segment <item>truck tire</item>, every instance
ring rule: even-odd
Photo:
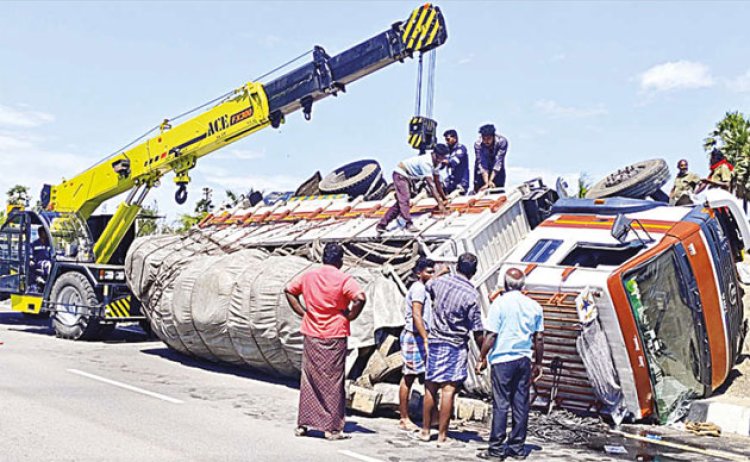
[[[99,304],[98,298],[91,284],[83,274],[76,272],[68,272],[59,277],[55,282],[50,295],[50,300],[55,304],[53,313],[51,317],[56,336],[60,338],[75,340],[85,340],[97,338],[108,330],[109,326],[101,324],[95,319],[88,315],[77,313],[72,309],[66,312],[66,305],[89,306],[95,306]]]
[[[365,200],[370,201],[382,200],[385,196],[388,188],[388,184],[385,179],[381,178],[377,185],[373,187],[373,190],[365,196]]]
[[[594,185],[586,194],[586,198],[595,199],[615,196],[642,199],[655,194],[669,180],[669,169],[664,159],[652,159],[635,163],[611,173]]]
[[[370,188],[373,182],[377,180],[381,174],[381,168],[377,161],[373,160],[362,160],[347,164],[338,168],[324,177],[318,186],[322,194],[347,194],[353,197],[365,194]]]

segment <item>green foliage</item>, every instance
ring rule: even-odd
[[[159,233],[158,219],[160,218],[158,214],[158,206],[155,200],[151,206],[145,205],[142,209],[137,220],[137,236],[139,237],[153,235]]]
[[[721,149],[728,161],[735,166],[734,175],[734,181],[738,197],[745,198],[750,198],[750,120],[746,119],[742,113],[736,111],[726,113],[723,119],[718,122],[715,128],[704,141],[704,149],[708,152],[715,148]]]
[[[7,198],[7,205],[19,206],[28,207],[30,199],[29,187],[17,184],[11,188],[6,192]]]
[[[188,232],[191,228],[199,223],[208,213],[200,213],[196,214],[184,214],[180,215],[175,225],[172,229],[173,232],[180,234],[184,234]]]

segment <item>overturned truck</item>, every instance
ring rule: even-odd
[[[354,365],[377,361],[397,370],[382,346],[387,334],[403,326],[403,296],[410,281],[410,270],[420,254],[451,264],[461,252],[470,251],[478,255],[478,272],[472,281],[479,291],[484,313],[499,291],[500,274],[512,265],[527,273],[527,293],[543,305],[545,322],[544,376],[534,387],[535,404],[610,415],[616,423],[624,419],[668,422],[680,416],[688,400],[709,395],[726,380],[740,352],[746,330],[737,268],[750,244],[750,231],[742,210],[727,192],[712,189],[700,199],[700,205],[673,207],[656,201],[622,198],[562,199],[539,181],[531,181],[506,193],[486,191],[474,196],[452,198],[446,214],[437,214],[435,201],[422,193],[411,202],[418,233],[407,233],[396,227],[379,236],[374,226],[394,200],[392,194],[378,200],[340,196],[308,196],[212,214],[186,235],[142,238],[133,243],[125,264],[128,282],[157,336],[173,349],[205,359],[255,368],[280,376],[293,377],[300,373],[302,340],[299,320],[288,305],[282,291],[288,281],[318,262],[325,242],[341,242],[346,249],[345,266],[366,289],[369,301],[361,317],[352,326],[348,375],[360,384],[371,384],[366,370]],[[474,376],[472,367],[465,388],[471,393],[487,395],[490,389],[487,376]]]
[[[484,192],[475,196],[453,197],[445,215],[435,213],[436,202],[422,193],[413,200],[412,212],[419,233],[408,233],[397,227],[379,236],[374,226],[394,201],[392,194],[378,201],[366,201],[360,196],[351,201],[345,196],[313,196],[237,209],[208,216],[185,236],[169,235],[137,239],[132,245],[126,261],[126,276],[133,293],[140,301],[154,333],[171,348],[197,357],[260,369],[269,373],[287,377],[298,376],[301,365],[302,338],[299,329],[301,320],[288,305],[283,292],[286,283],[318,262],[324,243],[334,241],[343,244],[346,251],[345,270],[355,276],[367,292],[368,302],[361,316],[352,325],[350,366],[361,351],[370,351],[382,337],[381,332],[403,326],[403,299],[414,263],[421,253],[447,263],[453,262],[460,253],[470,250],[479,256],[478,273],[475,280],[486,305],[496,285],[497,269],[511,249],[547,215],[557,195],[538,180],[524,184],[508,193]],[[486,390],[487,384],[474,377],[468,386],[476,391]]]

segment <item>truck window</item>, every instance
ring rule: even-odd
[[[666,423],[673,412],[679,409],[685,400],[701,396],[705,390],[701,382],[700,345],[698,330],[688,298],[688,289],[681,279],[676,263],[677,257],[673,248],[641,267],[629,273],[624,279],[624,283],[645,351],[654,389],[658,417],[661,423]]]
[[[559,264],[563,266],[576,266],[590,268],[596,268],[599,266],[619,266],[634,256],[641,250],[642,246],[640,243],[621,245],[614,245],[587,243],[579,243],[574,248]]]
[[[535,243],[531,250],[523,257],[522,262],[537,263],[541,263],[546,262],[553,253],[559,248],[563,241],[562,240],[548,239],[542,239]]]

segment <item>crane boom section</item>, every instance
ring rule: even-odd
[[[276,128],[284,121],[286,115],[301,109],[306,119],[310,120],[313,102],[346,90],[347,85],[388,65],[412,57],[415,52],[425,52],[442,45],[447,39],[445,22],[439,8],[428,3],[415,9],[405,22],[397,22],[385,31],[332,57],[319,46],[314,47],[312,61],[266,83],[250,82],[237,89],[208,110],[174,127],[165,119],[159,134],[98,164],[79,175],[54,186],[45,186],[42,195],[42,204],[48,211],[75,212],[87,220],[103,202],[130,190],[128,198],[120,205],[93,247],[97,263],[107,263],[136,217],[147,192],[167,173],[173,172],[178,186],[177,201],[182,204],[187,196],[185,186],[190,180],[188,172],[195,167],[199,158],[268,126]]]
[[[85,218],[89,217],[102,202],[141,185],[151,186],[165,174],[171,171],[175,173],[177,181],[187,180],[187,172],[195,166],[197,159],[269,125],[268,102],[262,84],[248,83],[237,90],[226,100],[205,112],[173,128],[163,127],[160,134],[134,147],[99,164],[83,173],[52,188],[48,209],[63,212],[77,212]]]

